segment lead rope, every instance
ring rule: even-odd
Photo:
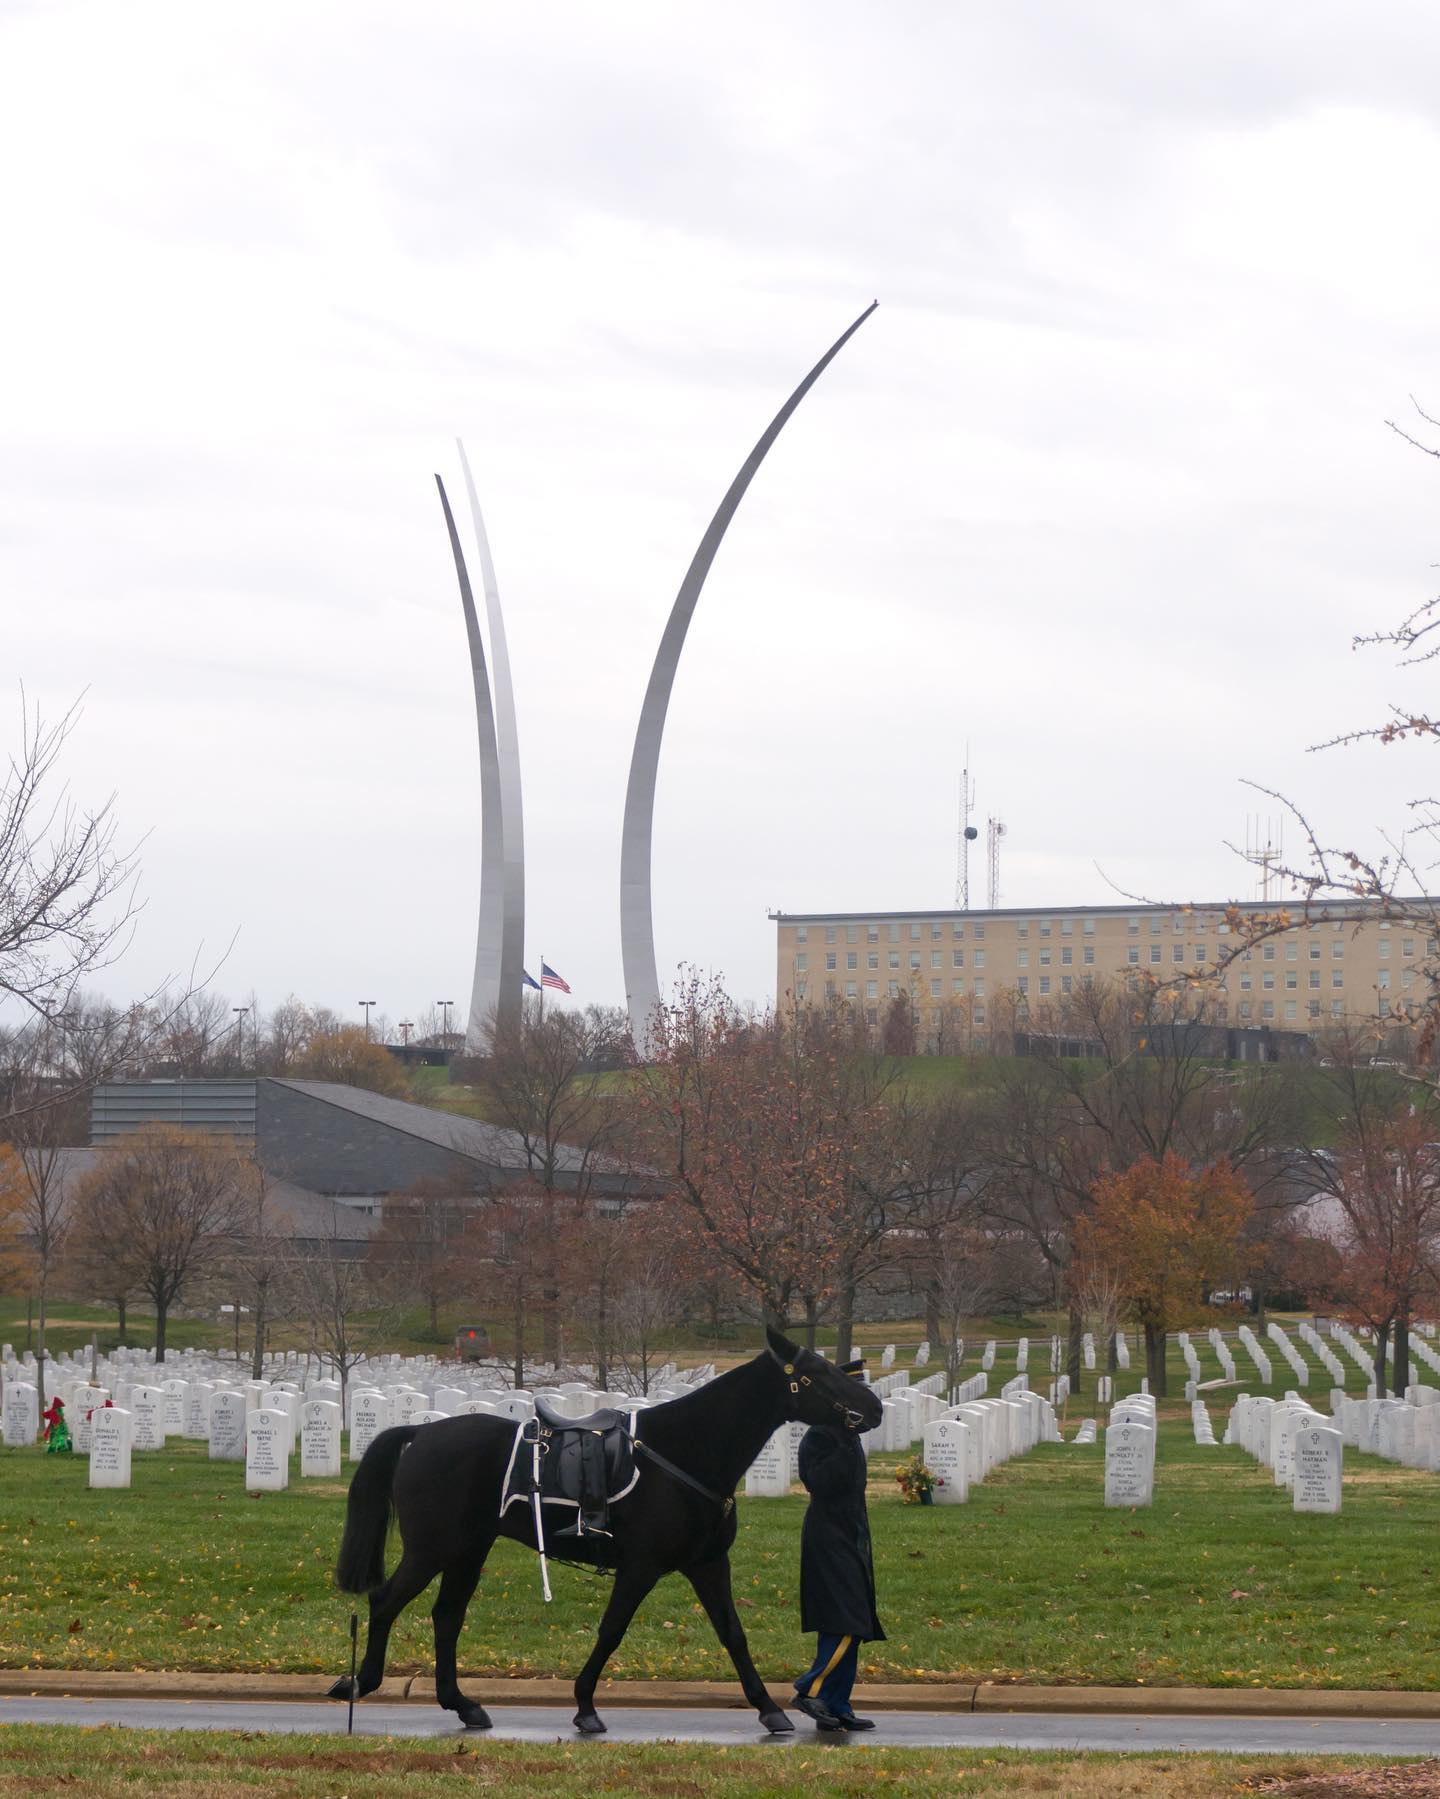
[[[532,1442],[532,1503],[541,1573],[543,1598],[548,1605],[553,1599],[549,1580],[543,1521],[543,1512],[540,1491],[541,1476],[540,1465],[541,1458],[538,1420]]]

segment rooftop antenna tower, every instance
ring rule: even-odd
[[[975,797],[974,782],[968,767],[970,746],[966,745],[966,765],[962,770],[960,797],[955,904],[957,910],[969,912],[970,906],[969,853],[971,843],[978,838],[978,829],[969,822],[974,809]]]
[[[1259,897],[1263,903],[1268,903],[1272,897],[1272,888],[1278,887],[1281,879],[1279,867],[1283,860],[1283,820],[1266,818],[1262,824],[1257,815],[1247,815],[1244,858],[1260,870]]]
[[[993,911],[998,908],[1000,888],[999,881],[999,851],[1000,841],[1007,833],[1007,827],[999,818],[992,816],[987,821],[988,903],[988,909]]]

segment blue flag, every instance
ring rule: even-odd
[[[540,990],[540,983],[535,980],[528,972],[522,968],[523,985]]]

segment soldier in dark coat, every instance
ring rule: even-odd
[[[857,1432],[840,1425],[813,1425],[801,1440],[798,1474],[811,1496],[802,1531],[801,1580],[801,1629],[818,1633],[817,1655],[809,1670],[796,1681],[797,1707],[825,1730],[873,1729],[873,1721],[855,1716],[851,1703],[861,1640],[884,1640],[885,1634],[877,1616],[874,1570],[865,1499],[866,1457]],[[863,1360],[846,1364],[845,1371],[857,1378],[863,1377]]]

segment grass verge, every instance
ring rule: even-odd
[[[416,1799],[481,1792],[491,1799],[566,1799],[578,1791],[623,1791],[643,1798],[808,1799],[820,1781],[828,1794],[863,1796],[877,1789],[907,1796],[952,1791],[1017,1799],[1060,1794],[1085,1799],[1138,1795],[1183,1799],[1247,1791],[1282,1793],[1290,1782],[1380,1765],[1363,1759],[1045,1754],[1000,1750],[888,1749],[872,1742],[831,1744],[806,1740],[740,1749],[701,1745],[574,1743],[538,1745],[466,1740],[436,1743],[405,1739],[347,1741],[342,1737],[122,1730],[110,1728],[11,1726],[0,1729],[0,1794],[32,1795],[63,1792],[69,1799],[130,1799],[141,1783],[174,1799],[215,1799],[247,1791],[298,1799]]]

